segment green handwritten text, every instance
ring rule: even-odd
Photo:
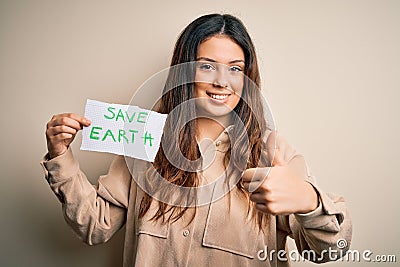
[[[131,112],[125,111],[121,109],[116,110],[116,108],[112,107],[107,107],[107,113],[103,115],[105,119],[118,121],[119,120],[123,120],[121,121],[132,123],[132,122],[145,123],[148,115],[148,112],[143,112],[145,111],[139,112]]]

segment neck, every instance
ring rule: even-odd
[[[207,138],[207,139],[216,140],[218,137],[224,130],[229,124],[231,121],[230,115],[220,118],[207,118],[201,117],[196,119],[197,125],[197,139],[200,141]]]

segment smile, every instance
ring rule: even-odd
[[[230,94],[221,94],[223,95],[219,94],[210,94],[212,93],[208,94],[211,98],[219,100],[223,100],[227,98],[229,95]]]
[[[232,93],[230,92],[212,92],[206,91],[206,93],[211,99],[216,100],[219,102],[225,102],[230,95],[231,97]]]

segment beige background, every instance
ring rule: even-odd
[[[121,266],[123,232],[118,233],[108,244],[90,247],[77,240],[63,220],[59,204],[44,180],[39,161],[46,151],[44,134],[45,124],[53,114],[63,112],[83,113],[85,100],[89,98],[111,102],[128,103],[135,89],[151,75],[168,66],[174,42],[180,31],[191,21],[200,15],[211,12],[229,12],[242,18],[253,38],[259,54],[264,89],[280,131],[296,149],[303,153],[316,176],[321,187],[328,191],[341,193],[347,200],[354,226],[352,249],[371,250],[376,254],[395,254],[399,258],[399,172],[400,28],[400,1],[376,0],[304,1],[180,1],[42,1],[9,0],[0,2],[0,64],[1,154],[0,219],[1,229],[0,266]],[[81,165],[93,182],[106,171],[112,155],[79,151],[80,135],[73,146]],[[329,266],[349,266],[354,264],[340,262]],[[396,266],[388,263],[367,266]],[[353,266],[365,266],[364,262]]]

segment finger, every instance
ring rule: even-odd
[[[245,182],[244,181],[243,186],[245,189],[246,190],[251,193],[258,192],[258,191],[260,187],[263,183],[263,181],[255,181],[251,182]]]
[[[270,173],[271,169],[270,167],[264,167],[262,168],[252,168],[245,170],[242,177],[243,185],[246,190],[251,193],[257,191],[260,187],[265,181]]]
[[[51,125],[51,127],[49,128],[60,126],[66,126],[74,129],[77,130],[77,131],[82,129],[82,125],[77,121],[68,117],[60,117],[56,119],[55,119]]]
[[[256,203],[255,206],[256,209],[261,211],[265,213],[269,213],[266,205],[264,204],[266,203]]]
[[[267,153],[269,158],[271,162],[271,166],[282,166],[286,164],[285,159],[284,161],[285,142],[279,142],[279,138],[276,130],[270,133],[268,137],[266,142],[267,148]]]
[[[91,121],[87,118],[83,116],[73,113],[68,113],[67,116],[68,117],[77,121],[82,125],[87,127],[88,126],[91,124]]]
[[[250,194],[250,200],[256,203],[264,204],[268,201],[264,193],[258,192],[254,192]]]
[[[84,126],[88,126],[92,123],[91,122],[89,119],[74,113],[63,113],[65,114],[60,114],[53,116],[51,122],[53,122],[52,126],[55,123],[59,123],[64,121],[62,120],[65,120],[70,119],[79,123],[80,125]]]
[[[55,141],[62,141],[64,140],[73,138],[73,135],[69,133],[59,133],[59,134],[52,136],[52,140]]]
[[[78,114],[72,113],[65,113],[66,117],[73,119],[77,121],[82,125],[85,126],[89,126],[91,123],[91,121],[87,118]]]
[[[55,126],[48,129],[48,136],[53,136],[57,135],[61,133],[68,133],[74,135],[76,134],[77,130],[71,127],[64,125],[58,125],[60,126]]]
[[[269,167],[262,167],[260,168],[251,168],[247,169],[243,172],[242,177],[243,182],[262,181],[267,177],[269,173],[271,168]]]
[[[64,125],[73,128],[77,130],[81,130],[85,125],[83,125],[80,121],[73,119],[75,118],[67,117],[59,117],[53,122],[52,126],[59,126]]]

